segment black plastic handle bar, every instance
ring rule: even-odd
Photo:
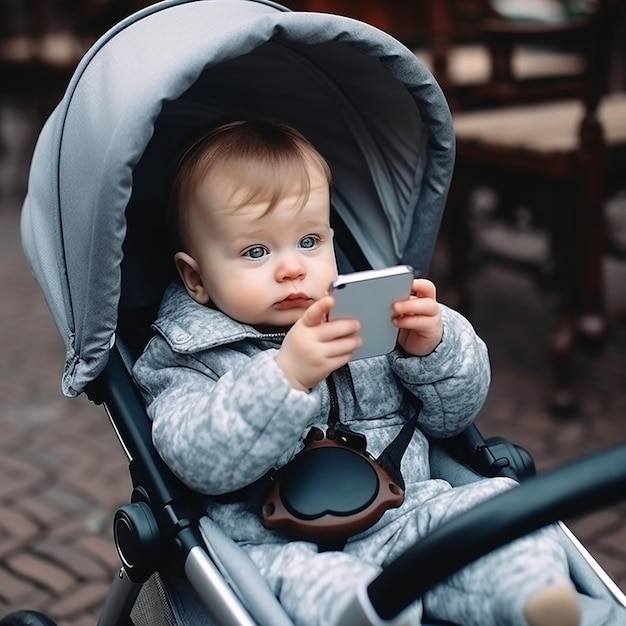
[[[400,612],[434,586],[479,557],[517,538],[553,522],[585,513],[626,498],[626,443],[592,454],[558,468],[536,476],[462,514],[438,528],[391,563],[368,587],[368,594],[373,607],[381,618],[389,620],[397,616]]]

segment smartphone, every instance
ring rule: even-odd
[[[329,315],[329,320],[347,318],[357,318],[361,325],[362,345],[353,355],[351,360],[386,354],[392,351],[396,345],[399,329],[392,324],[393,313],[392,304],[396,301],[407,299],[410,295],[412,282],[414,277],[413,268],[407,265],[401,265],[378,270],[368,270],[338,276],[330,285],[329,292],[334,298],[335,304]]]

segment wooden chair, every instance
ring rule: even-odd
[[[348,16],[373,25],[389,33],[410,47],[417,45],[426,36],[429,26],[428,22],[424,17],[427,7],[424,3],[411,0],[393,0],[389,1],[379,0],[282,0],[281,4],[297,11],[305,11],[322,12]]]
[[[534,20],[540,19],[540,14],[533,18],[507,17],[494,9],[494,0],[423,0],[424,14],[428,26],[419,46],[415,51],[430,67],[447,96],[453,111],[463,111],[498,106],[514,98],[517,103],[541,101],[548,97],[570,97],[579,93],[585,65],[583,56],[551,46],[536,47],[535,35],[529,36],[530,32],[545,32],[546,40],[556,32],[563,37],[569,30],[576,34],[581,25],[578,21],[559,24],[554,32],[549,26],[539,26]]]
[[[485,84],[475,87],[464,95],[483,102],[483,110],[455,112],[454,118],[457,141],[457,162],[442,234],[448,245],[453,303],[471,313],[467,280],[473,240],[469,208],[472,189],[482,184],[490,185],[499,193],[500,205],[506,207],[507,198],[518,203],[522,201],[537,215],[549,234],[549,246],[553,289],[557,296],[557,319],[550,346],[551,376],[549,403],[556,410],[565,411],[573,409],[575,398],[572,376],[572,358],[576,340],[585,339],[588,345],[598,345],[605,336],[607,325],[603,279],[603,207],[607,193],[624,181],[626,166],[626,93],[606,93],[614,32],[621,0],[597,0],[594,11],[560,23],[542,24],[505,20],[492,14],[482,20],[483,37],[492,59],[491,79]],[[585,60],[581,73],[567,75],[561,79],[521,80],[511,69],[514,47],[522,43],[553,46],[564,40],[568,49],[579,44]],[[442,8],[448,0],[430,0]]]
[[[381,0],[285,0],[285,4],[294,10],[317,11],[346,15],[372,24],[388,32],[409,47],[430,67],[447,96],[453,109],[464,110],[498,104],[490,91],[491,56],[483,41],[485,19],[502,17],[493,9],[491,0],[394,0],[385,2]],[[540,86],[549,84],[551,91],[555,91],[554,78],[562,81],[581,72],[582,60],[574,55],[551,49],[539,50],[534,46],[521,45],[516,48],[511,64],[515,75],[521,78],[527,86],[535,84],[534,94],[526,88],[527,98],[541,97]],[[561,93],[568,94],[566,85],[562,85]],[[498,58],[498,67],[506,67]],[[499,48],[493,52],[500,55]]]

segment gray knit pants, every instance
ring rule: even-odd
[[[357,589],[373,580],[384,566],[441,524],[479,503],[511,487],[514,483],[504,478],[492,478],[453,488],[443,481],[432,480],[414,489],[407,489],[405,501],[400,508],[387,511],[381,520],[367,531],[352,538],[342,552],[318,552],[315,543],[295,542],[243,546],[297,626],[329,626],[334,624]],[[509,544],[479,559],[425,594],[422,600],[407,609],[413,624],[420,624],[423,609],[432,617],[467,626],[528,626],[522,611],[529,596],[541,587],[556,583],[571,585],[566,558],[553,527],[549,527]],[[424,489],[433,493],[424,502]]]

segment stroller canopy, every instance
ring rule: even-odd
[[[301,130],[329,161],[333,174],[332,205],[373,267],[409,262],[422,275],[428,269],[453,168],[454,138],[450,113],[445,98],[429,71],[399,42],[374,27],[340,16],[289,11],[273,2],[246,0],[167,0],[147,8],[121,22],[98,41],[81,61],[63,98],[42,129],[32,161],[28,192],[22,212],[22,240],[26,255],[55,320],[67,351],[62,386],[64,394],[75,397],[104,369],[115,334],[120,306],[129,309],[157,302],[170,276],[171,258],[165,219],[168,172],[181,141],[195,130],[227,115],[264,115],[283,119]]]

